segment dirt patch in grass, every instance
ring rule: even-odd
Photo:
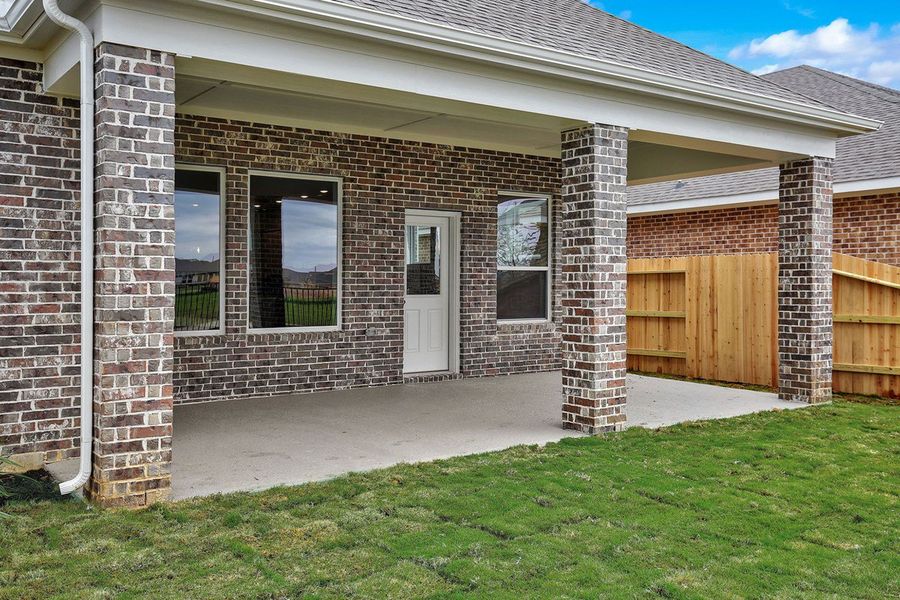
[[[20,474],[0,474],[0,507],[12,502],[51,500],[61,498],[54,480],[50,473],[43,469],[39,469]]]
[[[863,404],[874,404],[888,406],[900,407],[900,397],[896,398],[883,397],[879,396],[837,393],[834,396],[844,401]]]

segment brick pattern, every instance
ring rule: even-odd
[[[900,193],[896,192],[890,194],[870,195],[852,198],[842,198],[834,200],[834,251],[873,261],[889,264],[900,267]]]
[[[592,434],[622,429],[625,423],[626,321],[626,186],[628,133],[624,128],[594,124],[562,133],[563,196],[564,205],[563,228],[563,414],[564,427]]]
[[[628,218],[628,257],[633,258],[648,258],[697,255],[777,252],[778,248],[778,206],[774,204],[756,206],[633,217]],[[839,198],[834,199],[834,251],[869,260],[900,266],[900,192]]]
[[[95,424],[94,469],[89,488],[90,497],[105,505],[141,506],[166,497],[170,488],[172,417],[172,381],[174,322],[174,55],[104,43],[96,50],[96,185],[95,382]]]
[[[499,191],[519,191],[559,196],[559,161],[548,158],[194,116],[179,114],[176,120],[176,157],[180,162],[224,167],[226,171],[225,331],[224,335],[180,336],[175,339],[174,388],[176,403],[403,383],[404,218],[406,208],[440,209],[461,212],[461,339],[460,376],[475,377],[560,368],[560,335],[554,323],[519,325],[496,323],[496,204]],[[340,331],[313,333],[254,333],[248,329],[247,281],[248,174],[251,170],[341,177],[343,182],[342,326]],[[559,289],[554,287],[555,322],[559,317]],[[559,223],[559,202],[553,202],[554,221]],[[415,380],[448,378],[430,376],[409,378]],[[554,251],[558,254],[559,242],[554,235]],[[557,282],[559,260],[554,260]]]
[[[0,454],[14,456],[23,466],[77,456],[79,451],[79,315],[80,305],[79,262],[79,112],[77,102],[44,96],[39,92],[43,69],[38,64],[0,58]]]
[[[677,256],[777,252],[778,224],[778,213],[777,204],[767,205],[642,216],[630,216],[628,220],[627,245],[629,258],[653,258]]]
[[[779,397],[786,400],[813,403],[825,402],[831,400],[832,336],[832,203],[833,159],[814,157],[783,164],[780,172],[779,233],[778,345],[779,359]]]

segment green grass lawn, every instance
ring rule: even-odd
[[[176,293],[175,302],[175,322],[176,330],[197,330],[212,329],[218,327],[219,309],[219,290],[208,290],[191,293]]]
[[[320,299],[303,299],[287,297],[285,301],[285,322],[287,326],[327,326],[336,324],[337,301],[335,297]]]
[[[176,329],[185,331],[213,329],[218,327],[219,303],[219,291],[205,291],[197,293],[176,295],[175,304],[175,319]],[[335,298],[315,299],[288,298],[284,298],[285,326],[327,326],[336,324],[337,303]]]
[[[657,431],[635,430],[602,438],[571,439],[542,448],[530,447],[349,476],[331,482],[167,504],[136,512],[96,510],[74,501],[6,505],[11,517],[0,522],[0,598],[459,598],[897,598],[900,594],[900,505],[900,409],[840,402],[829,406],[679,426]]]

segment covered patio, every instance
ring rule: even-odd
[[[47,26],[60,40],[41,55],[41,92],[58,96],[95,98],[80,117],[94,143],[94,217],[81,224],[94,235],[94,256],[83,259],[82,275],[96,274],[92,303],[82,303],[85,327],[80,378],[96,384],[80,394],[83,422],[81,474],[91,498],[106,506],[142,506],[165,498],[321,479],[349,471],[553,440],[571,434],[602,434],[634,425],[658,425],[831,399],[831,186],[835,139],[875,129],[879,124],[807,99],[582,3],[572,3],[574,13],[545,2],[557,30],[532,37],[534,14],[484,3],[482,19],[500,26],[495,32],[471,28],[469,10],[461,3],[419,3],[421,15],[386,2],[364,8],[352,2],[252,2],[100,4],[86,16],[95,61],[83,60],[77,35]],[[626,190],[629,185],[780,165],[779,400],[773,395],[626,377]],[[587,24],[574,37],[567,22]]]
[[[558,399],[562,393],[559,371],[433,383],[412,383],[374,388],[184,405],[175,407],[176,424],[173,439],[173,499],[177,499],[329,479],[346,473],[381,468],[404,462],[411,463],[504,449],[521,444],[543,444],[582,434],[560,427]],[[807,405],[779,400],[776,394],[635,375],[628,375],[629,425],[654,428],[681,422],[729,417],[767,410],[799,408]]]

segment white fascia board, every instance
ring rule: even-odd
[[[682,99],[743,112],[749,112],[853,134],[877,130],[883,124],[879,121],[830,109],[684,78],[676,77],[617,63],[586,57],[573,53],[463,30],[445,25],[434,24],[364,8],[314,0],[245,0],[239,3],[229,0],[198,0],[207,4],[248,11],[253,10],[273,16],[291,14],[308,24],[341,29],[346,32],[420,46],[424,41],[432,44],[434,49],[452,53],[465,50],[467,56],[472,57],[471,50],[481,55],[477,58],[486,59],[491,55],[510,65],[529,67],[545,74],[549,67],[577,80],[586,77],[594,82],[612,86],[623,86],[630,90],[671,97],[675,94]]]
[[[872,179],[854,181],[837,183],[834,186],[834,192],[835,196],[844,196],[866,194],[887,192],[900,190],[900,176],[895,177]]]
[[[295,25],[280,23],[258,23],[229,14],[227,22],[210,23],[208,13],[189,13],[190,7],[181,6],[181,13],[159,14],[153,11],[161,7],[141,4],[139,8],[103,5],[90,16],[96,40],[157,49],[214,61],[355,84],[542,115],[548,115],[578,122],[600,122],[634,129],[761,149],[789,155],[785,159],[802,156],[834,157],[834,133],[765,117],[618,90],[585,82],[567,81],[561,78],[422,52],[421,48],[411,48],[309,30],[298,36]],[[47,78],[48,90],[55,82]]]
[[[659,214],[728,208],[776,203],[780,192],[776,189],[741,194],[642,204],[627,207],[628,215],[645,216]],[[900,190],[900,177],[891,177],[838,183],[834,184],[834,197],[848,197],[860,195],[869,195]]]

